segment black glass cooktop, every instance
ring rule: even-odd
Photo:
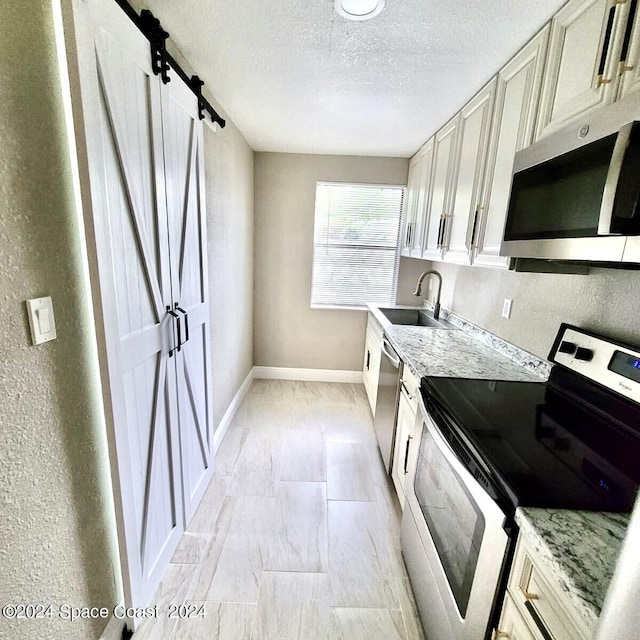
[[[504,501],[512,505],[609,511],[631,511],[640,482],[640,408],[633,403],[555,366],[548,383],[497,381],[451,378],[423,378],[422,391],[428,411],[455,450],[465,448],[497,487]]]

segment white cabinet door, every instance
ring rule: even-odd
[[[476,219],[474,215],[475,236],[472,240],[472,264],[506,268],[509,259],[499,255],[504,229],[510,192],[513,164],[515,153],[532,143],[542,80],[549,30],[547,26],[523,48],[498,74],[495,104],[483,190]]]
[[[175,346],[171,318],[165,309],[171,300],[170,268],[162,144],[160,80],[152,74],[149,44],[116,4],[90,0],[74,4],[90,186],[91,215],[87,219],[90,247],[95,243],[94,290],[96,294],[96,316],[103,382],[117,514],[121,532],[120,545],[125,604],[136,607],[149,605],[184,529],[175,369],[167,353]]]
[[[459,137],[456,179],[451,176],[455,196],[450,210],[451,216],[446,222],[444,261],[464,264],[470,264],[472,237],[478,209],[486,158],[492,116],[496,82],[493,80],[476,95],[461,111],[459,123]]]
[[[412,240],[410,256],[416,258],[422,258],[425,230],[427,219],[427,212],[426,210],[428,191],[431,175],[434,147],[432,138],[422,147],[418,153],[419,159],[419,169],[418,177],[419,179],[417,197],[415,233]]]
[[[410,161],[408,174],[407,187],[406,202],[403,221],[403,227],[401,251],[402,256],[410,257],[412,248],[416,233],[417,204],[420,186],[420,176],[422,169],[421,158],[418,152]]]
[[[197,101],[188,87],[174,74],[170,72],[171,82],[163,87],[162,102],[163,139],[167,211],[167,225],[169,230],[173,308],[180,315],[182,346],[175,354],[174,361],[177,373],[181,460],[182,464],[182,489],[186,523],[190,520],[211,478],[213,469],[212,444],[213,431],[211,394],[209,293],[207,275],[207,250],[204,175],[203,123],[198,116]]]
[[[381,345],[382,334],[378,335],[376,330],[368,326],[366,334],[363,368],[363,381],[371,409],[372,415],[375,415],[375,410],[377,398],[377,391],[379,376],[381,357]],[[369,325],[371,325],[375,322],[371,319]]]
[[[625,12],[626,25],[618,69],[618,98],[623,97],[634,91],[640,91],[640,7],[638,7],[638,0],[630,0],[620,7],[620,11]]]
[[[563,126],[572,119],[584,115],[599,106],[613,101],[616,93],[615,80],[624,30],[624,18],[618,0],[571,0],[556,14],[551,23],[550,43],[536,135],[537,139]]]
[[[416,414],[410,403],[403,392],[400,396],[398,408],[397,422],[392,469],[392,479],[394,483],[401,507],[404,511],[405,495],[405,485],[407,473],[407,468],[410,452],[411,443],[413,436]]]
[[[538,640],[539,636],[535,634],[528,626],[510,596],[506,593],[500,620],[497,629],[493,637],[497,640]]]
[[[458,113],[454,118],[447,123],[433,138],[433,163],[427,201],[426,226],[424,242],[423,258],[433,260],[442,260],[444,248],[444,234],[446,222],[450,215],[454,202],[454,189],[457,167],[456,167],[458,135],[460,117]]]
[[[422,258],[422,253],[426,219],[426,204],[429,180],[431,172],[433,149],[433,140],[430,140],[418,151],[410,161],[407,191],[407,200],[401,255],[408,257]]]

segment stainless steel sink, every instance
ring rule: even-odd
[[[415,308],[396,309],[392,308],[379,308],[379,310],[387,319],[391,324],[398,325],[402,325],[419,326],[442,329],[453,329],[454,327],[445,321],[436,320],[423,309]]]

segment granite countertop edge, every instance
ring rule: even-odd
[[[582,620],[591,633],[595,633],[607,590],[611,580],[630,518],[628,514],[552,509],[518,507],[515,518],[521,532],[555,582],[566,595],[575,612]]]

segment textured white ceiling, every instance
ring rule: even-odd
[[[255,150],[265,151],[410,157],[432,133],[452,115],[564,4],[564,0],[387,0],[385,9],[375,20],[350,22],[334,13],[332,0],[184,0],[177,2],[143,0],[159,19],[175,43]]]

